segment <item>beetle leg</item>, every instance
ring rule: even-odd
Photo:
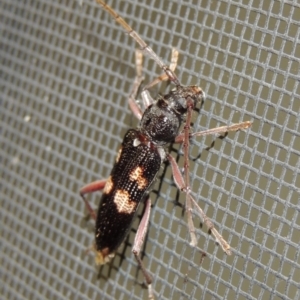
[[[135,236],[134,243],[132,251],[141,269],[147,284],[148,288],[149,300],[154,300],[154,297],[152,287],[152,277],[148,272],[144,266],[144,265],[139,255],[141,250],[148,227],[151,209],[151,202],[150,198],[148,198],[145,204],[145,210],[141,221],[138,228],[137,232]]]
[[[206,130],[190,134],[190,138],[192,137],[199,136],[203,136],[215,134],[219,134],[226,133],[231,131],[235,131],[242,130],[249,128],[252,124],[252,122],[250,121],[245,121],[247,122],[237,123],[233,124],[229,126],[223,126]],[[175,139],[175,143],[183,143],[184,141],[184,133],[180,133]]]
[[[188,222],[189,231],[191,236],[191,245],[196,246],[197,240],[195,233],[195,229],[192,218],[192,205],[199,214],[202,220],[208,228],[215,238],[217,242],[221,246],[223,250],[227,255],[231,255],[230,246],[222,236],[215,228],[213,224],[209,218],[208,218],[204,212],[191,195],[190,189],[185,184],[183,177],[175,160],[171,155],[168,155],[168,159],[170,162],[175,183],[179,189],[187,194],[186,207]]]
[[[99,180],[95,181],[86,185],[80,189],[80,195],[82,198],[91,217],[95,220],[96,220],[96,214],[95,212],[88,201],[86,200],[85,195],[91,193],[102,190],[105,186],[107,180]]]

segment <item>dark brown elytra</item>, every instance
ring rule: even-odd
[[[201,102],[205,95],[201,88],[196,86],[183,86],[174,72],[177,64],[178,52],[173,48],[171,63],[168,67],[133,29],[109,6],[103,0],[96,0],[125,30],[139,45],[141,49],[136,51],[136,62],[137,74],[128,100],[131,110],[140,121],[138,128],[129,130],[125,135],[114,166],[110,176],[107,180],[99,180],[89,184],[82,188],[80,193],[91,216],[96,221],[95,230],[95,242],[94,246],[96,265],[104,264],[112,258],[120,245],[124,240],[129,231],[138,207],[141,202],[145,202],[145,210],[136,235],[132,251],[144,275],[148,288],[149,299],[154,299],[154,293],[152,287],[152,278],[144,266],[139,256],[147,230],[151,208],[151,201],[147,196],[163,162],[167,160],[171,163],[174,180],[178,188],[186,194],[186,210],[188,226],[191,239],[190,245],[197,246],[197,241],[192,216],[192,209],[196,210],[216,240],[226,254],[231,255],[230,246],[215,228],[213,224],[191,195],[189,180],[189,162],[188,155],[190,138],[196,136],[203,136],[211,134],[219,134],[248,128],[253,124],[249,121],[211,129],[191,134],[190,128],[192,113],[197,104]],[[142,71],[142,56],[143,52],[152,58],[162,70],[163,74],[144,87],[141,93],[142,101],[142,109],[136,102],[137,91],[143,80]],[[175,160],[165,149],[169,143],[182,143],[184,152],[184,177],[181,173]],[[151,97],[148,89],[165,80],[169,80],[175,87],[166,94],[155,99]],[[86,194],[104,189],[98,210],[97,215],[85,197]]]

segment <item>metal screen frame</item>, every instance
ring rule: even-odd
[[[199,84],[208,96],[195,117],[193,131],[249,120],[254,122],[249,130],[228,134],[225,138],[209,137],[193,140],[190,155],[192,189],[200,205],[233,248],[233,256],[227,257],[202,227],[197,228],[198,246],[208,254],[201,264],[201,250],[190,246],[184,210],[184,195],[180,194],[173,183],[170,166],[164,164],[151,196],[153,206],[150,226],[143,253],[143,261],[154,277],[154,290],[158,299],[300,299],[300,293],[300,87],[299,83],[300,58],[300,6],[298,1],[187,1],[132,0],[108,2],[153,48],[168,63],[173,46],[180,52],[177,73],[183,84]],[[1,151],[1,294],[4,299],[147,299],[147,292],[142,284],[143,277],[131,252],[134,237],[142,211],[134,223],[130,234],[110,264],[97,269],[92,254],[85,253],[93,241],[93,221],[86,218],[87,213],[78,193],[81,186],[94,180],[108,177],[124,133],[138,124],[128,109],[127,98],[135,76],[134,55],[136,45],[99,5],[90,0],[72,1],[0,0],[0,23]],[[147,83],[161,72],[151,60],[145,58],[144,71]],[[169,150],[182,166],[182,150],[173,146]],[[151,91],[154,96],[171,88],[163,84]],[[99,194],[88,197],[96,209],[99,199]]]

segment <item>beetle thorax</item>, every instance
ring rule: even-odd
[[[162,98],[160,98],[157,102],[149,106],[145,111],[143,115],[142,119],[140,123],[140,129],[143,133],[147,135],[149,139],[153,142],[161,145],[172,142],[174,140],[178,133],[181,123],[182,116],[175,111],[170,107],[170,103]]]
[[[151,141],[160,145],[163,145],[174,141],[175,137],[177,136],[182,122],[187,111],[187,104],[188,102],[192,103],[192,108],[194,108],[197,102],[201,101],[203,94],[202,90],[196,86],[177,86],[177,87],[164,96],[160,96],[157,101],[149,106],[145,111],[140,123],[140,128],[141,132],[148,136]]]

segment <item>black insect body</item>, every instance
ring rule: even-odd
[[[143,200],[146,193],[153,182],[159,170],[161,165],[166,159],[166,153],[164,147],[167,143],[174,142],[175,138],[178,134],[182,121],[187,109],[185,106],[186,102],[180,97],[183,93],[187,94],[191,90],[190,98],[194,105],[202,99],[202,91],[197,87],[180,87],[180,91],[173,91],[169,94],[161,98],[146,109],[141,120],[140,126],[137,130],[131,129],[126,133],[113,169],[110,176],[106,182],[100,203],[96,221],[95,246],[97,263],[101,264],[108,261],[113,255],[113,254],[124,240],[129,230],[140,202]]]
[[[111,174],[106,183],[100,203],[95,226],[96,231],[95,246],[97,263],[101,264],[107,261],[113,256],[113,254],[124,240],[130,228],[138,207],[156,176],[164,159],[156,146],[143,135],[140,130],[130,129],[125,136],[118,156]]]
[[[189,143],[190,137],[217,134],[249,128],[252,122],[246,122],[211,129],[195,133],[190,132],[191,115],[196,105],[202,101],[204,94],[201,88],[196,86],[182,86],[174,72],[177,62],[178,52],[173,49],[171,63],[169,68],[130,26],[110,7],[103,0],[96,0],[126,31],[140,46],[141,50],[136,52],[137,75],[128,102],[133,113],[140,121],[139,128],[129,130],[125,135],[114,166],[110,176],[107,180],[99,180],[89,184],[82,188],[80,193],[90,214],[96,221],[94,250],[96,254],[95,259],[97,264],[104,264],[112,258],[120,245],[124,240],[129,231],[138,207],[141,202],[145,201],[145,210],[136,235],[132,251],[140,266],[148,286],[149,299],[154,299],[154,294],[152,288],[152,279],[141,261],[139,255],[148,226],[151,208],[151,202],[147,195],[152,184],[156,177],[162,163],[167,160],[171,163],[174,181],[179,189],[186,194],[186,209],[187,221],[191,240],[190,244],[196,247],[197,241],[192,216],[193,209],[197,212],[225,253],[231,255],[230,246],[218,232],[192,196],[189,183],[189,162],[188,157]],[[136,100],[137,91],[143,79],[142,74],[142,52],[147,54],[160,66],[164,73],[149,84],[145,86],[141,94],[144,111],[142,111]],[[165,150],[166,145],[173,142],[182,143],[184,151],[184,176],[182,175],[176,162]],[[153,100],[147,89],[164,80],[169,80],[176,87],[168,93]],[[85,198],[85,194],[104,189],[98,210],[97,215]]]
[[[187,111],[187,103],[186,98],[188,98],[193,106],[202,100],[203,94],[202,90],[196,86],[191,86],[185,87],[179,86],[165,96],[160,96],[158,100],[148,106],[143,115],[138,129],[130,129],[125,135],[113,168],[111,174],[104,184],[104,181],[100,181],[100,184],[96,189],[103,189],[103,193],[96,218],[95,231],[95,241],[96,263],[101,264],[108,262],[114,255],[115,252],[124,240],[129,231],[139,204],[143,201],[158,173],[161,165],[167,158],[167,154],[164,147],[171,142],[174,142],[178,134]],[[91,185],[88,185],[80,191],[84,199],[84,194],[95,190],[95,186],[99,184],[99,182],[94,182],[90,191]]]

